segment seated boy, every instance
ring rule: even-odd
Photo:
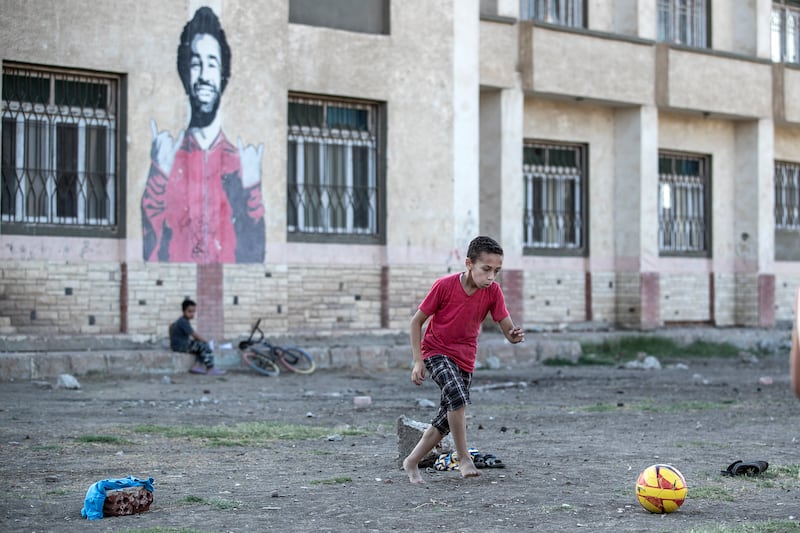
[[[224,374],[225,371],[214,367],[214,357],[209,343],[192,328],[190,321],[194,318],[196,310],[196,304],[193,300],[187,299],[182,302],[182,316],[170,325],[169,332],[171,349],[176,352],[195,353],[195,362],[189,372],[197,374],[205,374],[215,376]]]

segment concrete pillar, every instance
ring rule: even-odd
[[[774,124],[770,118],[736,123],[735,129],[734,202],[734,268],[736,281],[736,320],[739,325],[769,327],[774,325],[775,284],[774,279],[774,249],[775,245],[774,228]]]
[[[453,2],[453,29],[454,33],[453,54],[453,182],[454,249],[466,250],[469,241],[478,234],[480,217],[479,192],[480,188],[479,121],[480,108],[479,97],[480,78],[479,63],[480,20],[479,15],[479,0],[459,0]]]
[[[501,242],[507,257],[519,257],[522,253],[522,235],[523,198],[520,192],[522,184],[523,111],[524,98],[520,88],[507,89],[483,90],[480,95],[480,209],[481,217],[479,225],[480,233],[495,237]]]
[[[615,113],[614,159],[615,163],[614,204],[608,208],[613,211],[615,270],[617,274],[617,322],[626,326],[647,329],[658,327],[661,323],[659,304],[659,276],[657,271],[658,251],[657,233],[658,229],[657,205],[658,199],[658,120],[657,109],[651,105],[633,109],[619,109]]]
[[[507,306],[515,323],[523,324],[524,273],[520,268],[519,259],[522,255],[522,239],[523,196],[519,192],[522,185],[522,160],[523,116],[524,98],[520,87],[509,89],[483,89],[480,94],[480,234],[496,237],[504,248],[505,258],[501,284],[505,294]]]
[[[214,264],[198,264],[196,281],[197,291],[196,301],[198,306],[197,313],[197,320],[195,328],[199,334],[208,340],[213,339],[218,343],[224,339],[224,265],[216,263]]]

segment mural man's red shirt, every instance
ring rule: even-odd
[[[208,150],[203,150],[192,135],[186,135],[177,153],[168,179],[154,165],[143,202],[143,216],[148,218],[156,241],[146,260],[167,260],[173,262],[188,262],[204,264],[237,262],[237,236],[234,225],[237,216],[257,221],[263,219],[264,212],[259,186],[244,191],[241,182],[242,169],[238,151],[221,132]],[[231,205],[230,191],[240,191],[244,201],[235,212]],[[230,190],[226,192],[226,182]]]

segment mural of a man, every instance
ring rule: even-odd
[[[234,147],[222,131],[219,105],[231,73],[231,52],[218,17],[209,7],[201,7],[184,27],[177,52],[177,68],[192,109],[187,132],[180,131],[175,140],[168,131],[158,131],[155,121],[150,121],[153,138],[151,149],[151,164],[145,191],[142,198],[143,248],[145,261],[189,262],[204,264],[244,262],[263,262],[265,243],[264,209],[261,194],[261,160],[263,146],[244,146],[240,138]]]

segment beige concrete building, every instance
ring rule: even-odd
[[[2,170],[0,236],[0,333],[165,334],[186,296],[199,302],[197,328],[216,338],[236,338],[261,316],[269,332],[288,333],[403,329],[435,277],[462,268],[467,242],[478,233],[496,236],[506,250],[502,283],[515,321],[528,325],[594,321],[644,329],[686,323],[769,327],[789,319],[800,270],[800,0],[650,0],[266,0],[256,3],[233,0],[158,2],[3,0],[0,28],[2,59]]]

